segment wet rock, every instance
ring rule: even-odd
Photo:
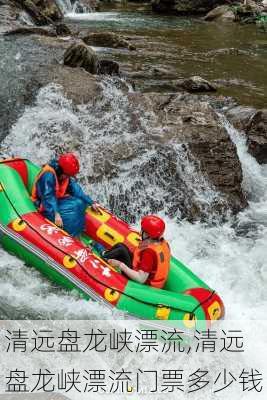
[[[259,14],[261,13],[262,9],[262,7],[254,1],[252,0],[245,0],[243,4],[240,4],[234,7],[235,17],[236,15],[236,20],[237,20],[244,23],[255,23]]]
[[[267,109],[263,109],[255,113],[255,114],[250,120],[246,128],[246,133],[248,137],[248,143],[249,151],[257,160],[260,164],[267,163]]]
[[[34,103],[35,97],[40,89],[52,83],[58,85],[62,88],[64,95],[73,102],[73,108],[77,105],[89,103],[94,99],[97,99],[102,94],[102,88],[96,76],[89,74],[82,68],[77,68],[73,74],[73,68],[58,64],[51,64],[49,65],[45,65],[35,66],[32,71],[31,78],[25,81],[24,91],[23,93],[24,97],[23,99],[25,105],[30,105]]]
[[[14,0],[15,4],[16,3],[32,17],[34,21],[37,25],[46,25],[62,19],[63,15],[56,2],[56,0]]]
[[[202,14],[208,12],[218,5],[225,4],[225,0],[152,0],[152,9],[157,12],[163,13],[180,14]]]
[[[246,201],[241,187],[242,181],[242,171],[235,147],[225,129],[221,125],[217,115],[208,103],[199,101],[195,102],[188,96],[179,95],[169,100],[169,104],[164,104],[160,106],[161,110],[161,118],[164,118],[163,111],[169,120],[168,125],[176,119],[175,139],[187,144],[189,149],[194,157],[198,160],[201,172],[207,177],[209,182],[221,193],[225,196],[227,203],[235,213],[246,205]]]
[[[56,33],[59,36],[70,36],[72,35],[72,31],[71,30],[66,24],[63,23],[59,23],[55,25]]]
[[[117,34],[110,32],[99,32],[95,33],[90,33],[81,39],[88,45],[103,47],[120,48],[127,48],[130,50],[136,50],[135,46],[121,36]]]
[[[118,75],[120,74],[120,70],[119,65],[117,62],[111,60],[101,59],[103,60],[99,60],[98,64],[97,71],[98,74],[109,75]]]
[[[188,79],[177,81],[177,87],[185,90],[192,93],[197,92],[213,92],[217,90],[217,88],[213,84],[199,76],[193,76]]]
[[[16,35],[29,35],[34,34],[44,36],[48,36],[55,37],[56,35],[55,31],[53,29],[36,27],[32,26],[33,27],[28,27],[24,26],[26,27],[20,27],[9,31],[5,33],[5,36]]]
[[[15,28],[18,26],[17,18],[19,13],[17,9],[10,4],[7,3],[9,2],[3,3],[1,1],[0,6],[0,22],[1,20],[0,27],[0,33],[3,33]]]
[[[244,0],[242,6],[244,8],[247,10],[250,10],[256,12],[260,12],[262,8],[262,6],[258,1],[250,0]]]
[[[210,95],[201,95],[201,100],[204,101],[208,102],[214,109],[221,113],[223,113],[228,109],[237,106],[237,102],[234,98],[230,96],[216,95],[213,96],[209,94]]]
[[[30,92],[31,100],[32,102],[32,97],[37,91],[39,89],[51,83],[58,85],[63,88],[63,92],[66,97],[72,101],[74,106],[76,105],[90,103],[92,99],[96,99],[102,94],[102,88],[96,76],[89,74],[82,68],[77,68],[73,74],[73,68],[66,66],[58,65],[54,65],[42,66],[37,70],[32,79],[28,84]]]
[[[209,12],[204,18],[207,21],[212,21],[216,20],[223,21],[227,21],[232,22],[230,21],[235,21],[236,17],[235,14],[231,8],[227,5],[221,5],[223,6],[219,6]]]
[[[154,93],[147,94],[135,93],[129,93],[128,98],[130,106],[125,113],[129,132],[123,143],[122,150],[116,144],[108,149],[110,164],[120,166],[123,172],[123,176],[118,170],[118,179],[114,178],[114,170],[108,177],[111,187],[118,187],[117,193],[112,193],[109,200],[112,207],[117,208],[122,216],[134,219],[136,214],[152,210],[157,213],[168,205],[168,213],[173,217],[179,215],[192,221],[201,218],[206,218],[210,214],[218,213],[224,215],[229,209],[236,213],[247,205],[242,189],[242,170],[235,146],[230,139],[228,134],[220,122],[216,113],[207,102],[198,101],[191,95],[185,94],[162,95]],[[199,196],[199,192],[203,192],[203,202]],[[109,173],[102,170],[99,176]],[[144,131],[143,125],[150,127]],[[124,159],[127,152],[129,159]],[[146,121],[149,115],[150,121]],[[137,134],[142,131],[142,135]]]
[[[236,106],[227,110],[226,115],[229,120],[233,125],[236,129],[244,131],[249,123],[251,119],[255,114],[257,111],[255,108],[246,106]]]
[[[83,68],[88,72],[94,74],[98,73],[97,72],[98,58],[96,53],[93,49],[81,42],[73,44],[68,48],[64,54],[64,65],[74,68],[78,67]]]

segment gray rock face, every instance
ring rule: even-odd
[[[236,128],[243,131],[247,136],[247,141],[249,153],[255,157],[260,164],[267,163],[267,109],[257,110],[252,107],[237,106],[237,107],[230,108],[227,112],[227,117]]]
[[[221,125],[215,112],[207,103],[192,100],[189,95],[184,97],[179,95],[170,100],[170,104],[161,104],[159,110],[159,117],[161,121],[169,127],[169,131],[174,135],[174,139],[187,144],[188,148],[192,154],[199,162],[199,168],[214,188],[224,195],[227,202],[232,210],[237,211],[246,204],[241,188],[242,172],[239,160],[237,156],[236,149],[225,130]]]
[[[208,103],[199,101],[188,94],[169,95],[130,93],[127,96],[129,104],[124,111],[124,117],[128,132],[120,144],[116,143],[116,136],[118,132],[114,130],[114,141],[109,130],[109,136],[112,144],[105,151],[105,145],[101,152],[101,157],[95,157],[100,163],[94,166],[99,170],[96,175],[107,179],[110,207],[118,210],[120,215],[134,221],[136,216],[149,211],[158,212],[167,208],[170,215],[188,219],[192,221],[218,213],[224,216],[229,208],[234,214],[245,207],[247,203],[241,188],[242,172],[235,145],[231,141],[226,131],[220,122],[217,115]]]
[[[1,24],[0,31],[5,32],[15,28],[21,27],[21,24],[25,24],[25,16],[27,21],[31,25],[48,25],[61,20],[63,17],[63,15],[57,4],[55,0],[2,0],[0,3],[0,10]]]
[[[246,128],[246,133],[248,136],[248,143],[249,151],[257,160],[260,164],[267,163],[267,109],[256,112],[255,114],[250,120]]]
[[[6,32],[12,28],[14,28],[18,26],[17,19],[17,10],[8,2],[0,2],[0,18],[1,22],[0,27],[0,33],[5,32]]]
[[[226,115],[227,117],[234,126],[236,129],[240,130],[245,131],[251,119],[255,114],[257,111],[255,108],[246,106],[235,106],[226,111]]]
[[[154,11],[163,13],[182,14],[200,14],[208,12],[217,6],[225,3],[225,0],[152,0],[152,7]]]

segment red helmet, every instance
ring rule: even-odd
[[[151,238],[156,239],[160,238],[163,234],[165,230],[165,222],[159,217],[155,215],[148,215],[144,217],[143,217],[141,221],[141,226],[142,230],[148,234]]]
[[[61,168],[66,175],[70,176],[74,176],[79,172],[80,168],[79,161],[76,156],[72,153],[66,153],[59,156],[58,163]]]

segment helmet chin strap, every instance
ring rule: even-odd
[[[142,230],[141,233],[142,240],[145,240],[149,238],[149,236],[146,232]]]
[[[163,236],[160,237],[156,239],[151,238],[145,231],[141,231],[141,233],[142,241],[147,240],[149,240],[153,242],[157,242],[162,240]]]

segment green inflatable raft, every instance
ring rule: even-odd
[[[131,317],[152,320],[179,321],[185,328],[194,328],[199,321],[203,321],[207,324],[224,317],[224,306],[220,296],[177,259],[172,256],[169,276],[164,289],[158,289],[131,281],[99,257],[90,247],[92,240],[104,245],[107,249],[118,243],[124,243],[131,251],[138,245],[140,240],[139,233],[109,211],[101,207],[102,214],[95,213],[91,208],[86,211],[86,228],[81,241],[75,239],[46,219],[39,213],[31,199],[31,192],[33,183],[41,168],[24,159],[10,159],[0,161],[0,238],[3,248],[22,259],[28,265],[36,268],[54,282],[68,289],[77,289],[85,299],[92,299],[101,303],[110,308],[116,308],[126,313]]]

